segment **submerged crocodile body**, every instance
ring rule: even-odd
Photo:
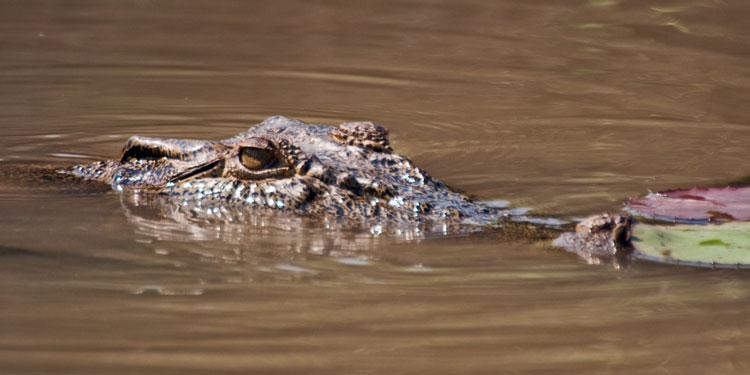
[[[81,178],[110,184],[115,190],[145,192],[150,196],[163,198],[185,207],[252,207],[258,209],[291,211],[300,214],[339,220],[378,229],[410,224],[446,232],[468,228],[507,228],[520,224],[560,231],[564,221],[527,216],[524,212],[493,204],[478,202],[453,190],[414,165],[409,159],[393,152],[389,142],[387,129],[371,122],[348,122],[335,127],[309,124],[276,115],[234,137],[220,141],[162,139],[133,136],[128,140],[119,159],[76,166],[64,172]],[[612,256],[627,240],[630,220],[624,217],[601,215],[580,223],[576,235],[566,239],[587,256]]]

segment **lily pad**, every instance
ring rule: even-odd
[[[635,250],[634,255],[638,258],[664,263],[725,268],[750,268],[750,222],[732,222],[719,225],[679,225],[669,226],[642,224],[634,225],[632,243]]]
[[[666,221],[682,223],[704,223],[720,221],[750,221],[750,187],[722,187],[720,188],[697,188],[677,190],[649,194],[643,197],[630,199],[626,204],[626,210],[636,215],[652,219]]]

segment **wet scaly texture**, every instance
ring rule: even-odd
[[[185,210],[221,207],[246,207],[291,211],[300,214],[342,219],[350,223],[368,224],[374,232],[379,232],[383,226],[422,225],[445,225],[443,231],[465,225],[476,226],[496,225],[507,219],[553,225],[563,223],[554,219],[542,219],[523,216],[524,212],[476,202],[452,190],[417,167],[408,159],[392,152],[386,128],[369,122],[344,123],[337,127],[310,124],[276,115],[234,137],[219,142],[131,137],[125,146],[119,161],[104,161],[75,167],[64,172],[83,178],[111,184],[115,190],[145,192],[157,199],[167,197],[170,202],[178,202]],[[255,160],[255,156],[263,158],[262,163]]]

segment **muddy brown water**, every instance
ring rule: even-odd
[[[447,183],[482,199],[496,199],[570,217],[618,209],[622,199],[651,190],[718,183],[749,175],[750,111],[750,4],[740,1],[657,1],[579,0],[573,1],[393,1],[383,2],[309,1],[263,2],[221,1],[7,1],[0,3],[0,158],[3,163],[62,164],[116,156],[123,141],[131,134],[218,139],[230,136],[275,113],[330,124],[364,118],[389,126],[395,148]],[[4,181],[0,187],[0,374],[77,374],[544,373],[744,374],[750,372],[750,273],[694,269],[638,263],[626,270],[587,263],[569,254],[532,243],[500,241],[489,236],[423,238],[412,232],[396,238],[359,233],[337,233],[290,217],[252,217],[247,224],[220,220],[187,222],[142,211],[117,193],[87,193]]]

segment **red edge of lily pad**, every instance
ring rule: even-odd
[[[625,204],[625,209],[632,214],[650,219],[670,222],[694,224],[703,224],[711,222],[730,221],[750,221],[750,187],[713,187],[669,190],[664,192],[652,193],[642,197],[632,198]]]

